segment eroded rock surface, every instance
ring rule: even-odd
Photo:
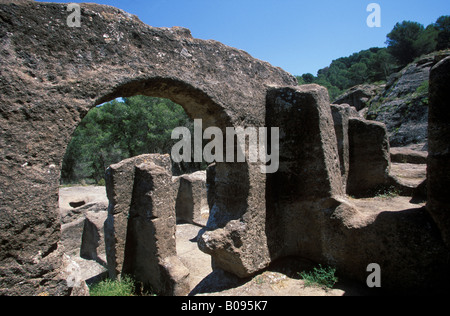
[[[80,28],[67,27],[67,5],[27,1],[0,1],[0,8],[0,262],[0,295],[69,295],[70,291],[65,275],[64,254],[57,251],[61,236],[58,206],[60,168],[66,147],[76,127],[90,108],[118,97],[127,97],[139,94],[168,98],[180,104],[192,118],[202,118],[204,128],[214,126],[221,128],[247,126],[280,128],[280,169],[276,174],[262,174],[259,163],[217,163],[215,167],[213,204],[209,220],[199,240],[199,247],[212,257],[214,268],[221,269],[240,277],[248,277],[268,267],[274,260],[288,256],[299,256],[321,263],[335,266],[344,274],[365,283],[368,264],[375,262],[381,265],[386,290],[426,289],[448,283],[448,249],[441,238],[448,242],[448,187],[448,116],[444,105],[448,104],[448,58],[436,66],[430,81],[430,141],[428,205],[402,211],[368,210],[345,197],[337,138],[326,89],[315,85],[298,87],[294,77],[280,69],[253,58],[246,53],[217,42],[194,39],[186,28],[154,28],[146,25],[133,16],[115,8],[92,4],[81,4],[82,24]],[[160,286],[165,294],[184,295],[189,287],[188,272],[175,253],[175,198],[168,156],[157,157],[137,157],[110,167],[107,175],[109,207],[105,230],[105,243],[108,265],[113,278],[125,270],[145,282]],[[389,144],[385,126],[351,117],[349,123],[349,169],[347,190],[368,190],[389,178]],[[352,174],[352,161],[356,156],[359,166],[357,174]]]
[[[427,208],[440,229],[443,237],[447,245],[450,249],[450,115],[448,109],[450,102],[450,94],[448,89],[450,82],[450,56],[439,63],[432,69],[430,79],[430,88],[429,139],[428,176],[428,201]]]
[[[336,104],[348,104],[351,106],[355,107],[358,112],[369,106],[371,101],[386,87],[382,85],[376,85],[366,84],[364,85],[359,85],[351,88],[338,97],[334,102]]]
[[[433,66],[443,59],[450,55],[450,50],[444,50],[420,57],[399,72],[391,76],[387,83],[370,104],[367,115],[369,119],[376,120],[385,124],[389,133],[390,143],[392,147],[401,147],[416,144],[421,144],[426,147],[428,136],[428,124],[429,98],[428,91],[430,72]]]

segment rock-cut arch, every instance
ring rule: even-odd
[[[131,158],[112,166],[108,170],[106,178],[108,195],[110,202],[108,219],[105,224],[105,230],[108,231],[106,243],[109,275],[114,278],[123,273],[129,273],[130,268],[124,268],[128,257],[127,253],[130,225],[130,216],[132,201],[133,186],[138,180],[134,179],[135,168],[142,163],[155,163],[167,170],[171,169],[170,157],[166,155],[143,155],[143,156]],[[205,93],[199,89],[185,82],[171,78],[157,78],[133,79],[121,84],[106,96],[99,98],[95,105],[110,101],[119,97],[129,97],[137,95],[166,98],[171,100],[182,106],[191,118],[201,119],[204,129],[211,126],[220,127],[224,132],[227,126],[233,126],[226,112]],[[215,194],[216,198],[212,216],[214,220],[210,221],[208,229],[212,230],[223,227],[232,220],[238,220],[244,215],[248,208],[249,181],[250,181],[247,163],[217,163],[216,168],[215,186],[216,190]],[[168,201],[177,195],[169,189],[166,193]],[[167,230],[163,238],[163,234],[158,235],[155,239],[164,239],[170,234]],[[151,240],[153,236],[143,236],[138,237],[143,240]],[[163,215],[175,218],[175,213]]]
[[[246,53],[211,40],[206,41],[193,38],[188,30],[183,28],[156,28],[145,25],[136,17],[116,8],[92,4],[81,4],[81,27],[69,27],[67,5],[29,1],[2,1],[0,5],[0,181],[0,247],[1,279],[0,294],[65,294],[67,290],[65,282],[55,277],[61,261],[61,254],[56,251],[60,235],[60,225],[58,219],[58,188],[61,164],[66,147],[74,130],[90,108],[119,96],[142,94],[169,98],[183,106],[188,114],[204,119],[204,126],[265,126],[266,89],[271,86],[296,86],[296,79],[282,70],[252,57]],[[238,230],[240,238],[234,245],[225,245],[216,251],[223,260],[216,260],[217,264],[239,275],[248,275],[267,265],[268,251],[264,238],[265,220],[265,202],[260,193],[265,191],[265,176],[260,173],[259,165],[243,164],[235,168],[222,164],[217,167],[219,215],[210,230],[227,225],[229,231]],[[262,249],[245,249],[241,243],[248,238],[259,238]]]

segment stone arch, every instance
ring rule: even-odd
[[[236,125],[227,112],[225,107],[218,104],[206,93],[199,88],[192,85],[179,79],[170,78],[152,77],[154,78],[136,79],[130,79],[114,88],[113,92],[101,97],[93,103],[92,107],[112,100],[119,97],[128,97],[138,95],[166,98],[182,106],[188,115],[193,119],[202,119],[203,129],[212,126],[218,127],[223,130],[224,136],[226,127],[232,127]],[[222,227],[229,221],[241,218],[248,208],[248,202],[245,198],[248,196],[250,185],[249,170],[250,166],[246,163],[217,163],[216,170],[216,195],[219,197],[216,199],[217,209],[220,214],[215,214],[214,226],[210,226],[211,229]]]
[[[135,270],[127,260],[135,255],[126,256],[127,251],[135,246],[126,246],[135,243],[129,239],[130,222],[129,218],[131,209],[134,180],[134,169],[149,176],[146,171],[141,169],[138,165],[156,162],[156,164],[167,169],[171,159],[167,156],[149,157],[153,155],[145,155],[141,157],[131,158],[111,167],[107,173],[107,182],[112,187],[116,184],[127,188],[128,194],[120,193],[122,201],[115,201],[116,193],[108,192],[110,203],[109,217],[105,225],[109,237],[114,237],[106,240],[108,252],[108,267],[110,276],[114,278],[123,273]],[[129,97],[137,95],[166,98],[182,106],[192,119],[202,119],[204,129],[210,126],[215,126],[221,128],[225,135],[225,128],[233,125],[226,112],[205,93],[189,84],[173,78],[157,78],[131,79],[117,86],[112,92],[98,99],[92,106],[93,107],[120,97]],[[248,201],[250,181],[247,163],[216,163],[215,192],[215,203],[212,209],[211,219],[207,228],[211,230],[222,228],[231,221],[241,219],[248,209]],[[181,264],[173,257],[167,257],[171,265]],[[179,290],[169,287],[163,293],[179,293]],[[166,231],[164,237],[167,238],[170,232]],[[145,236],[140,236],[139,240],[143,240]],[[154,236],[147,236],[149,241]],[[151,285],[154,290],[159,287]],[[154,230],[145,230],[149,232],[154,233]],[[118,188],[119,193],[124,188]],[[161,233],[156,239],[161,239]],[[168,275],[167,271],[161,274]],[[173,194],[169,190],[168,195]],[[165,214],[166,218],[171,214]],[[140,166],[144,169],[148,167]]]
[[[225,128],[237,126],[228,114],[224,107],[218,104],[206,93],[199,88],[192,85],[177,78],[170,78],[154,77],[142,79],[137,78],[128,80],[124,83],[119,85],[110,93],[98,99],[93,106],[107,102],[119,97],[128,97],[140,94],[146,96],[166,98],[182,106],[188,115],[193,119],[202,119],[203,129],[213,126],[221,128],[225,137]],[[210,222],[209,229],[223,228],[230,220],[239,220],[248,209],[248,203],[247,199],[249,192],[250,185],[249,170],[249,166],[246,161],[245,163],[216,163],[216,178],[215,182],[217,198],[213,207],[212,218],[214,219]]]
[[[220,126],[264,126],[266,89],[271,86],[294,86],[298,83],[293,76],[241,51],[211,40],[206,41],[193,38],[187,28],[155,28],[144,24],[136,17],[113,7],[91,4],[81,4],[81,28],[71,28],[66,24],[68,13],[66,4],[42,3],[31,1],[0,1],[0,42],[2,48],[0,62],[0,163],[1,204],[0,221],[0,260],[2,264],[3,284],[8,284],[7,289],[1,289],[1,293],[16,294],[66,294],[67,290],[65,283],[54,276],[60,267],[61,255],[56,251],[60,235],[60,225],[58,219],[58,188],[59,172],[65,149],[76,127],[91,107],[120,95],[129,96],[141,91],[158,96],[170,96],[174,101],[183,104],[188,114],[194,115],[197,111],[208,124]],[[260,195],[265,186],[265,178],[260,172],[259,165],[244,164],[232,169],[222,164],[217,169],[219,182],[223,173],[223,187],[234,188],[227,196],[223,195],[221,209],[234,203],[234,195],[245,183],[247,195],[239,203],[242,207],[229,207],[230,216],[218,216],[210,231],[227,225],[232,236],[234,230],[249,232],[258,236],[264,236],[265,216],[265,202]],[[217,255],[233,261],[233,265],[224,268],[239,275],[248,275],[269,264],[265,241],[261,240],[260,250],[236,249],[243,241],[236,241],[236,245],[224,245]],[[234,184],[226,179],[243,179],[247,179]],[[243,240],[253,237],[245,233],[240,235]],[[25,272],[19,276],[13,272],[18,269]]]
[[[188,115],[192,118],[197,118],[202,119],[205,128],[211,126],[215,126],[223,128],[231,125],[231,121],[224,109],[213,101],[208,94],[192,85],[177,78],[152,77],[143,79],[136,78],[132,78],[124,83],[115,88],[113,92],[100,98],[95,102],[94,106],[110,101],[119,97],[129,97],[139,95],[137,94],[148,96],[166,98],[182,106]]]

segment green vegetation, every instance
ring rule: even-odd
[[[418,96],[427,95],[429,90],[429,80],[427,80],[423,82],[421,86],[418,87],[415,93]]]
[[[306,286],[314,287],[315,286],[327,288],[333,288],[338,281],[338,279],[335,275],[336,273],[336,269],[331,267],[325,268],[324,269],[320,264],[319,267],[315,267],[312,272],[303,272],[299,273],[300,277],[305,281]]]
[[[429,80],[427,80],[423,82],[422,85],[418,87],[412,97],[414,98],[412,99],[421,99],[422,103],[426,105],[428,105],[429,101],[429,97],[428,99],[429,93]]]
[[[154,153],[166,154],[171,152],[171,148],[178,141],[170,139],[173,128],[184,126],[193,130],[193,124],[182,107],[169,100],[142,96],[114,100],[92,109],[81,122],[67,148],[62,168],[62,180],[63,184],[72,183],[84,183],[89,182],[104,185],[104,177],[105,171],[110,165],[141,154]]]
[[[437,21],[435,25],[434,25],[436,29],[438,32],[436,49],[439,50],[443,50],[449,48],[450,48],[450,16],[441,16]]]
[[[99,297],[122,297],[135,296],[135,287],[133,279],[129,277],[123,277],[121,281],[117,280],[113,281],[109,279],[102,281],[99,283],[94,285],[89,288],[90,296]]]
[[[436,48],[437,42],[436,43],[437,36],[437,32],[433,26],[430,26],[425,29],[423,25],[416,22],[404,21],[401,23],[397,23],[392,31],[387,36],[388,52],[394,57],[398,64],[404,66],[413,61],[417,57],[427,53],[433,52]]]
[[[387,52],[387,48],[371,48],[352,55],[348,57],[344,57],[333,61],[330,66],[318,71],[317,78],[311,74],[307,74],[297,77],[300,84],[315,83],[327,87],[329,91],[332,101],[344,91],[356,85],[383,81],[396,70],[393,65],[391,56]]]
[[[331,101],[333,101],[346,90],[356,85],[371,83],[387,82],[389,76],[403,68],[416,58],[434,51],[446,49],[450,48],[450,16],[442,16],[433,24],[426,27],[416,22],[405,21],[396,24],[394,28],[387,36],[387,48],[372,48],[358,52],[348,57],[345,57],[335,60],[327,67],[318,71],[317,76],[310,74],[304,74],[297,77],[299,84],[305,84],[314,83],[327,87],[329,92]]]
[[[408,105],[408,109],[418,102],[424,106],[428,106],[429,102],[429,81],[427,80],[422,83],[410,97],[410,99],[405,103]]]
[[[405,66],[421,55],[430,53],[434,51],[450,48],[450,16],[441,16],[435,23],[425,27],[418,22],[405,21],[396,24],[394,28],[387,36],[388,51],[396,60],[401,66]]]

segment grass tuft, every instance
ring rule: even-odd
[[[335,275],[336,269],[331,267],[323,268],[320,264],[319,267],[315,267],[312,272],[303,272],[299,273],[300,277],[305,281],[305,286],[312,287],[320,287],[332,289],[339,279]]]
[[[90,296],[97,297],[120,297],[135,296],[135,289],[134,280],[129,277],[125,276],[120,280],[112,280],[108,279],[101,282],[90,287]]]

